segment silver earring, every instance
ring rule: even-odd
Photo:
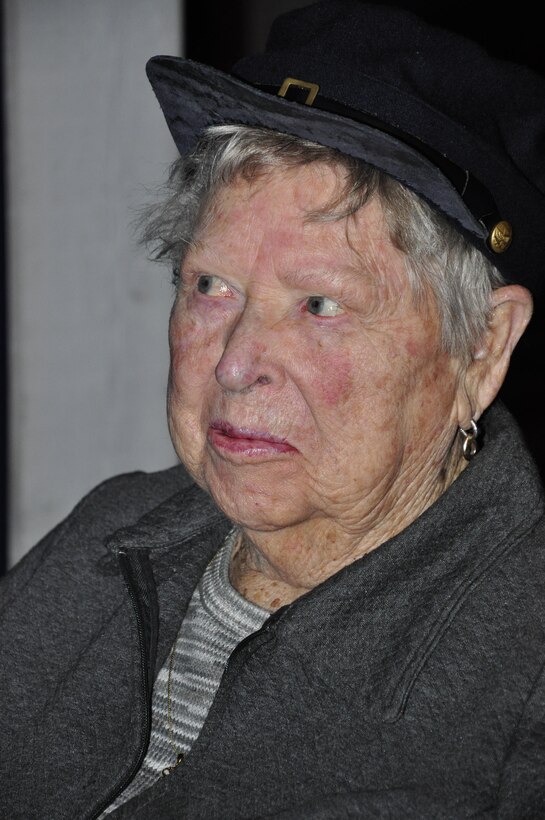
[[[466,461],[470,462],[477,452],[477,444],[478,428],[474,419],[470,419],[470,427],[466,429],[459,427],[459,433],[462,439],[462,453]]]

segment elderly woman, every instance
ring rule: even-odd
[[[231,76],[177,58],[153,58],[148,73],[182,156],[171,173],[168,195],[147,220],[144,239],[174,265],[176,292],[170,323],[169,427],[182,466],[160,474],[121,476],[99,487],[9,575],[2,595],[2,761],[6,770],[0,804],[8,818],[426,818],[541,818],[545,816],[545,576],[543,497],[535,469],[508,411],[494,401],[509,365],[510,355],[530,318],[543,252],[538,239],[545,213],[538,134],[544,123],[542,82],[521,68],[497,63],[475,46],[392,8],[333,0],[283,16],[275,26],[266,54],[242,61]]]

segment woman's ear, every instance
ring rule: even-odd
[[[531,318],[533,306],[532,296],[526,288],[518,285],[508,285],[493,291],[491,297],[492,312],[489,326],[478,346],[474,351],[472,360],[467,369],[463,383],[465,396],[461,398],[459,409],[459,424],[463,427],[469,426],[470,418],[478,419],[495,398],[505,378],[509,365],[512,352],[526,328]]]

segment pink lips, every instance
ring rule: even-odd
[[[296,448],[284,439],[263,431],[259,431],[247,428],[237,428],[222,420],[211,422],[208,431],[208,441],[217,452],[227,454],[237,454],[248,457],[258,457],[277,456],[284,453],[296,452]]]

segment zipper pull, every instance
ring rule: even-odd
[[[184,754],[180,752],[177,756],[176,761],[173,765],[166,767],[162,770],[162,776],[164,777],[170,775],[175,769],[179,765],[184,762]]]

